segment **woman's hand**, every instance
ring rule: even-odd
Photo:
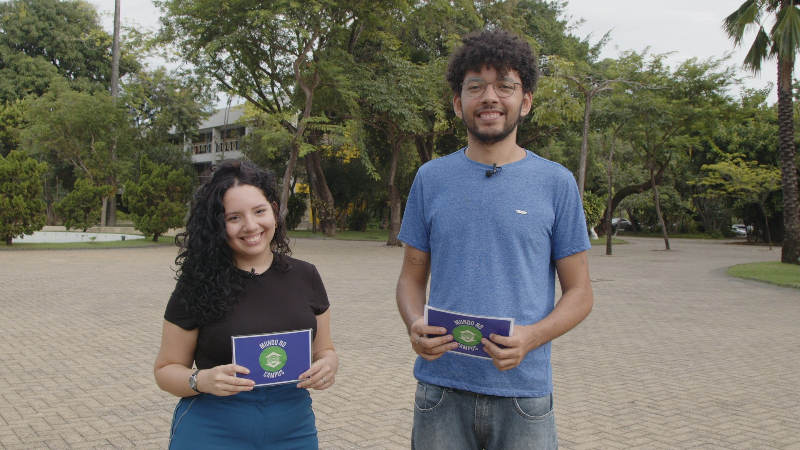
[[[214,368],[201,370],[196,376],[198,390],[203,393],[208,393],[217,396],[230,396],[245,391],[251,391],[256,383],[252,380],[236,377],[235,373],[248,374],[251,372],[245,367],[233,364],[215,366]]]
[[[322,390],[326,389],[334,384],[338,359],[334,351],[327,350],[320,353],[313,364],[311,365],[310,369],[299,376],[302,381],[296,386],[299,388],[310,388],[318,390]]]

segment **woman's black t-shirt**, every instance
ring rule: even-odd
[[[195,366],[201,370],[232,363],[232,336],[248,335],[290,331],[311,328],[316,336],[316,316],[324,313],[330,307],[325,289],[320,276],[312,264],[289,257],[284,257],[289,264],[289,270],[284,271],[276,269],[277,254],[272,265],[267,271],[261,274],[244,278],[244,295],[229,316],[225,319],[200,327],[195,354]],[[198,319],[189,314],[178,296],[174,291],[166,307],[164,319],[186,330],[198,329]]]

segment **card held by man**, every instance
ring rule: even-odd
[[[485,351],[481,339],[486,336],[487,340],[492,333],[503,336],[512,336],[514,318],[504,318],[469,315],[437,308],[426,305],[424,311],[426,325],[443,327],[447,329],[447,333],[452,335],[455,341],[459,344],[457,348],[449,351],[459,354],[488,359],[492,359]]]

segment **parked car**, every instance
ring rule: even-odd
[[[612,229],[616,231],[617,229],[625,231],[633,229],[633,225],[627,219],[623,218],[612,218],[611,222],[612,224]]]
[[[736,224],[731,226],[731,231],[734,233],[739,237],[746,236],[747,234],[747,230],[744,224]]]

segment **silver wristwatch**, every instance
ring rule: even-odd
[[[200,394],[202,394],[202,392],[197,389],[197,381],[196,377],[199,372],[202,369],[198,369],[190,376],[189,381],[189,387],[195,391]]]

